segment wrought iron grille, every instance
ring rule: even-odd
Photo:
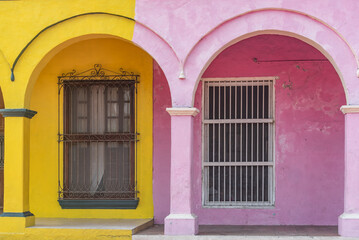
[[[74,70],[58,77],[58,118],[59,166],[59,199],[137,199],[136,174],[136,143],[138,139],[136,115],[136,87],[139,82],[139,75],[121,70],[117,72],[106,69],[96,63],[92,69],[79,73]],[[61,119],[61,112],[63,112],[63,119]]]
[[[0,169],[3,169],[4,167],[4,135],[0,135]]]
[[[203,128],[203,173],[203,200],[205,206],[219,206],[223,207],[238,206],[268,206],[274,204],[274,170],[273,147],[274,125],[273,84],[272,80],[259,80],[243,79],[239,80],[221,79],[212,79],[204,82],[204,105]]]

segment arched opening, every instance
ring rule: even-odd
[[[194,160],[195,177],[194,196],[195,212],[198,216],[199,224],[210,225],[222,224],[235,225],[337,225],[338,217],[343,211],[344,171],[344,118],[339,109],[346,102],[342,84],[336,71],[326,57],[315,48],[302,41],[292,37],[270,34],[251,37],[236,43],[223,50],[209,65],[203,74],[196,92],[194,106],[202,111],[202,116],[195,117],[194,130],[194,139],[195,147],[204,151],[195,151]]]
[[[125,70],[139,75],[139,81],[136,88],[137,99],[133,103],[133,108],[137,110],[135,123],[139,133],[135,151],[136,161],[135,165],[137,182],[137,195],[140,200],[136,210],[116,209],[105,210],[99,209],[87,209],[87,217],[98,218],[153,218],[152,177],[152,165],[154,139],[153,128],[154,101],[153,88],[162,88],[153,81],[154,71],[159,71],[159,67],[150,55],[132,43],[110,35],[93,35],[65,45],[60,50],[56,49],[56,54],[50,54],[51,58],[45,57],[44,62],[40,63],[34,71],[32,77],[35,82],[33,89],[29,92],[31,96],[30,109],[36,109],[38,115],[31,121],[30,150],[30,210],[37,217],[65,217],[69,218],[84,217],[82,209],[62,210],[59,204],[58,185],[62,185],[64,176],[63,153],[60,139],[60,151],[58,151],[57,134],[63,130],[63,123],[64,119],[62,107],[64,96],[58,93],[58,76],[71,72],[75,69],[77,73],[90,69],[96,64],[101,64],[103,68],[113,71]],[[96,172],[100,172],[100,180],[107,170],[102,171],[97,164],[86,164],[86,159],[93,158],[85,154],[80,164],[83,168],[88,168],[91,176]],[[88,101],[92,104],[88,111],[89,115],[95,107],[98,111],[108,109],[108,104],[113,105],[115,100],[103,98],[108,103],[98,108],[99,100],[94,106],[92,98]],[[114,169],[113,175],[116,171],[120,176],[121,166],[113,165],[111,161],[109,171]],[[79,181],[91,188],[91,184],[87,184],[87,180],[91,181],[92,178]],[[115,147],[114,152],[108,152],[114,156],[119,155]],[[93,194],[90,189],[86,196]],[[89,119],[90,125],[95,119]],[[164,77],[161,84],[167,81]],[[115,116],[110,115],[107,120]],[[86,173],[80,176],[86,177]],[[113,177],[110,172],[109,178]],[[104,123],[106,129],[108,124]],[[101,188],[97,186],[96,191]],[[103,183],[99,182],[102,188]]]

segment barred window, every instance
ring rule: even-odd
[[[95,75],[78,75],[67,77],[59,77],[59,84],[63,93],[63,133],[58,134],[63,145],[63,161],[62,184],[60,181],[60,199],[136,199],[136,181],[135,177],[136,161],[136,143],[137,139],[136,124],[136,92],[137,76],[124,73],[117,75],[105,75],[105,69],[95,65]]]
[[[204,105],[203,118],[203,202],[203,206],[222,207],[253,207],[270,206],[274,204],[274,159],[273,155],[274,141],[274,128],[273,79],[240,78],[232,79],[203,79],[203,101]]]

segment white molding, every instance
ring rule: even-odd
[[[357,72],[356,72],[358,79],[359,77],[359,68],[357,68]]]
[[[196,116],[199,112],[200,111],[196,108],[184,107],[180,107],[178,108],[166,108],[166,111],[172,116]]]
[[[181,70],[178,78],[183,80],[183,79],[187,78],[186,77],[183,70]]]
[[[359,113],[359,105],[344,105],[339,109],[344,113],[342,114],[353,113]]]
[[[359,214],[357,213],[344,213],[340,215],[339,218],[344,219],[359,219]]]
[[[195,219],[198,217],[194,214],[172,214],[172,213],[168,215],[165,219]]]

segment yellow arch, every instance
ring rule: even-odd
[[[131,41],[133,36],[135,22],[129,18],[125,18],[114,15],[102,14],[93,14],[89,15],[85,15],[65,21],[55,27],[49,28],[41,34],[30,44],[17,63],[14,73],[16,78],[14,82],[10,82],[10,75],[1,78],[5,78],[4,89],[4,95],[5,103],[7,108],[29,108],[32,89],[36,81],[38,75],[49,60],[57,53],[66,47],[78,41],[83,40],[98,34],[104,35],[110,35],[122,38],[122,39]]]

